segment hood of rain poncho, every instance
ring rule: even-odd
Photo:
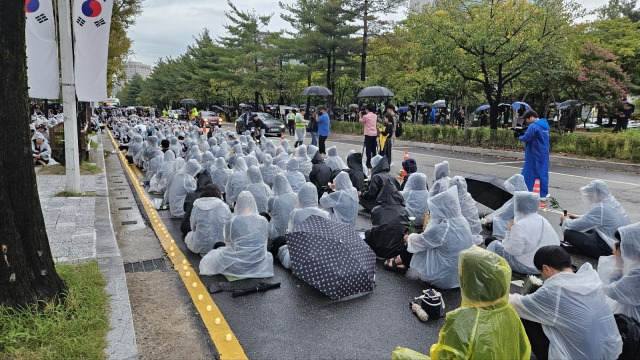
[[[246,163],[248,167],[253,166],[258,166],[259,164],[256,158],[252,156],[246,156],[244,157],[245,163]]]
[[[429,195],[432,197],[441,193],[448,190],[449,188],[449,181],[446,177],[438,180],[434,183],[429,191]],[[414,176],[412,175],[409,179]]]
[[[258,215],[258,211],[255,200],[253,196],[250,192],[246,191],[242,191],[237,197],[236,204],[234,208],[234,216],[247,216]]]
[[[410,217],[415,217],[414,224],[418,225],[422,225],[424,221],[424,215],[428,210],[428,206],[427,199],[430,197],[426,186],[427,180],[427,176],[422,173],[413,173],[408,179],[402,192],[406,205],[405,207]]]
[[[345,172],[341,172],[334,178],[333,182],[336,191],[354,189],[348,174]]]
[[[540,202],[540,198],[539,194],[534,193],[526,191],[514,191],[514,222],[518,223],[517,222],[522,219],[532,214],[537,214],[538,212]]]
[[[442,161],[444,162],[435,165],[434,170],[434,181],[436,181],[442,178],[449,177],[450,175],[450,169],[448,161]]]
[[[267,154],[263,155],[263,165],[273,165],[273,158],[270,154]]]
[[[406,183],[403,191],[418,191],[422,190],[427,191],[427,176],[422,173],[413,173],[409,178]]]
[[[170,162],[175,161],[176,157],[175,153],[172,151],[168,151],[164,153],[164,161],[166,162]]]
[[[585,186],[580,188],[580,192],[582,196],[584,202],[589,209],[594,205],[602,202],[610,197],[610,192],[608,187],[605,182],[599,180],[595,180]]]
[[[318,149],[318,147],[314,145],[309,145],[309,147],[307,149],[307,153],[309,157],[313,158],[316,153],[317,153]]]
[[[133,142],[136,144],[140,144],[140,146],[143,142],[143,139],[141,135],[137,135],[137,134],[133,136]]]
[[[443,192],[433,196],[428,199],[428,203],[431,216],[431,220],[444,220],[462,216],[458,199],[457,188],[458,187],[454,186]]]
[[[236,144],[232,147],[232,151],[237,155],[243,155],[243,153],[242,146],[240,144]]]
[[[273,188],[273,192],[274,196],[278,196],[290,193],[293,193],[293,190],[292,190],[290,185],[286,178],[283,174],[276,174],[274,183]]]
[[[217,145],[217,139],[214,137],[212,137],[207,140],[207,141],[210,147],[213,147]]]
[[[351,169],[362,172],[363,171],[362,160],[362,154],[360,153],[353,153],[347,156],[347,165],[349,169]]]
[[[302,157],[307,158],[307,148],[305,144],[298,146],[297,150],[296,148],[297,156],[298,157]]]
[[[372,169],[372,176],[380,173],[387,172],[387,174],[390,170],[390,167],[387,159],[388,158],[377,155],[375,157],[371,159]]]
[[[358,203],[359,203],[357,191],[352,185],[348,173],[344,172],[340,172],[334,179],[335,191],[330,194],[325,194],[320,198],[319,203],[323,208],[330,209],[332,210],[332,219],[355,227],[358,210]]]
[[[203,154],[202,160],[205,162],[215,161],[215,157],[211,152],[207,151]]]
[[[274,143],[270,140],[267,140],[264,151],[269,154],[273,157],[276,156],[277,148]]]
[[[152,136],[154,135],[147,137],[147,141],[150,147],[151,146],[157,146],[158,142],[158,140],[157,136]]]
[[[289,171],[299,171],[299,165],[298,160],[294,159],[290,159],[287,163],[286,166],[286,170]]]
[[[503,184],[505,188],[508,192],[512,194],[516,191],[528,191],[528,189],[523,176],[520,174],[515,174],[506,180]]]
[[[509,297],[510,283],[512,274],[511,269],[506,260],[496,254],[475,246],[462,251],[459,255],[459,260],[458,267],[462,300],[461,307],[465,306],[484,307],[489,306],[500,307],[507,306]]]
[[[627,225],[619,228],[618,231],[621,237],[620,246],[621,255],[625,263],[628,262],[640,263],[640,223],[634,223],[636,224]],[[640,294],[638,294],[638,300],[640,306]]]
[[[189,160],[193,159],[199,162],[202,161],[202,154],[197,144],[192,144],[194,145],[190,146],[186,153],[185,158],[185,159]]]
[[[337,147],[333,146],[327,149],[327,157],[326,164],[330,167],[332,171],[347,169],[347,167],[343,160],[338,156],[338,152]]]
[[[201,167],[199,163],[194,159],[190,159],[192,160],[187,161],[183,168],[182,167],[182,172],[189,175],[193,177],[198,174],[201,169]]]
[[[314,164],[319,164],[324,163],[324,159],[320,153],[316,152],[311,161],[313,165]]]
[[[249,184],[256,184],[263,183],[262,175],[261,174],[260,170],[257,166],[253,165],[248,168],[247,172],[247,176]]]
[[[241,171],[242,172],[246,172],[248,169],[248,167],[244,159],[245,158],[238,158],[235,163],[234,166],[233,170],[237,172]]]
[[[318,207],[318,197],[317,190],[313,184],[308,182],[304,184],[299,190],[297,196],[297,201],[296,208]]]
[[[405,206],[404,199],[401,192],[397,190],[396,186],[390,179],[385,179],[384,184],[376,199],[376,203],[379,205],[398,205],[403,207]]]
[[[36,132],[33,137],[32,139],[34,140],[39,139],[45,139],[44,135],[42,133],[38,132]]]

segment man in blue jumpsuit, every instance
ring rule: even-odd
[[[525,160],[522,171],[525,182],[529,190],[532,190],[536,179],[540,179],[540,197],[545,200],[549,195],[548,191],[549,155],[550,148],[549,143],[549,125],[546,118],[540,119],[534,110],[527,110],[523,115],[524,120],[529,125],[524,135],[520,136],[519,140],[525,142]]]

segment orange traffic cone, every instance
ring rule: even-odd
[[[406,161],[409,157],[409,155],[408,150],[405,150],[404,157],[403,156],[403,161]],[[402,168],[401,175],[401,179],[402,177],[403,181],[407,173],[406,172],[404,168]]]
[[[538,179],[536,179],[534,183],[533,192],[539,195],[540,195],[540,180]],[[540,202],[538,206],[542,208],[546,207],[546,204],[542,202]]]

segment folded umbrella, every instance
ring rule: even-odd
[[[257,292],[270,290],[271,289],[280,288],[281,283],[273,283],[275,284],[265,283],[261,282],[261,283],[254,287],[250,287],[242,289],[234,289],[232,292],[232,297],[236,297],[245,295]]]
[[[362,240],[357,232],[350,226],[313,215],[294,228],[292,233],[287,234],[286,238],[291,260],[291,269],[293,274],[331,298],[335,300],[358,294],[372,291],[374,287],[375,275],[375,255],[368,245]]]
[[[467,190],[475,201],[495,210],[499,208],[513,196],[505,188],[502,180],[496,177],[485,175],[476,174],[470,176],[465,179],[467,183]]]

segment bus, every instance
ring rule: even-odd
[[[108,98],[104,103],[105,106],[113,106],[118,107],[120,106],[120,102],[118,98]]]

